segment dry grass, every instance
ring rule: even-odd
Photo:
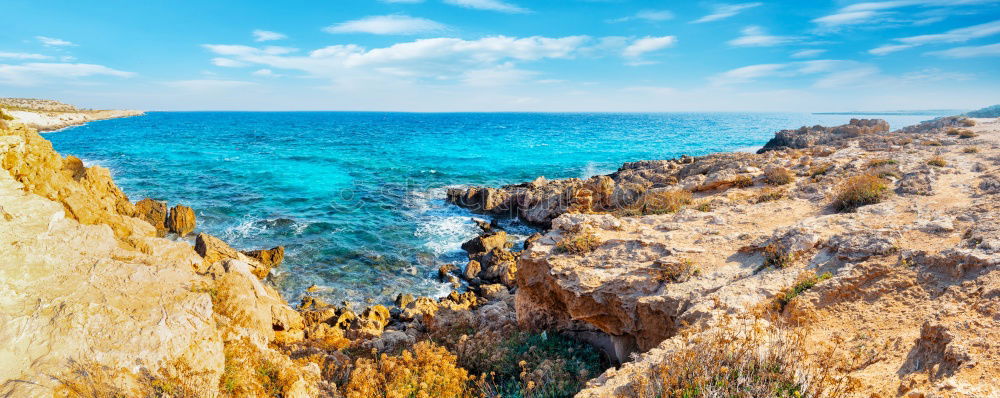
[[[565,236],[555,244],[555,252],[560,253],[583,254],[588,253],[595,249],[601,243],[595,234],[589,230],[585,229],[574,233],[567,232]]]
[[[786,190],[778,188],[765,188],[758,193],[752,200],[752,202],[757,204],[779,200],[785,197],[787,193]]]
[[[770,185],[778,186],[779,185],[785,185],[790,183],[794,180],[794,176],[787,168],[781,167],[775,167],[766,170],[764,174],[764,182]]]
[[[685,258],[678,261],[666,261],[668,262],[658,261],[654,262],[653,267],[656,279],[662,282],[677,283],[685,282],[691,278],[700,275],[701,272],[691,259]]]
[[[344,395],[348,398],[367,398],[450,397],[471,397],[470,378],[466,370],[457,366],[456,357],[446,349],[431,342],[420,342],[415,345],[412,351],[406,350],[397,356],[382,355],[374,359],[362,358],[357,359],[349,383],[345,386]]]
[[[872,159],[867,162],[864,167],[869,169],[892,165],[896,165],[897,161],[893,159],[883,158],[875,158],[877,159]]]
[[[970,154],[972,154],[979,153],[979,149],[976,147],[967,147],[963,149],[963,153]]]
[[[960,125],[964,126],[965,127],[972,127],[976,125],[976,122],[973,120],[968,118],[964,118],[959,121]]]
[[[665,214],[677,212],[692,202],[692,192],[684,190],[674,190],[670,191],[656,191],[648,192],[642,196],[634,203],[629,207],[616,210],[615,214],[619,216],[635,216],[653,214]]]
[[[694,208],[699,211],[704,212],[710,212],[713,210],[713,206],[711,202],[707,201],[703,201],[699,203],[698,203]]]
[[[943,145],[940,141],[936,140],[927,140],[922,142],[922,145],[929,146],[941,146]]]
[[[939,167],[943,167],[947,165],[947,161],[942,157],[940,156],[935,156],[929,159],[928,158],[927,164],[932,166]]]
[[[698,334],[677,337],[681,347],[668,353],[664,359],[646,374],[634,378],[628,396],[643,397],[807,397],[813,398],[842,397],[857,392],[858,383],[847,377],[838,377],[838,363],[835,355],[818,355],[814,361],[806,361],[803,339],[800,335],[772,327],[759,321],[745,320],[738,323],[728,318],[723,324]]]
[[[969,130],[962,130],[957,136],[961,139],[968,139],[973,138],[978,136],[979,135],[974,132]]]
[[[807,172],[809,177],[814,178],[827,174],[831,168],[831,164],[821,164],[819,165],[815,165],[811,166]]]
[[[833,204],[834,208],[840,212],[852,211],[861,206],[878,203],[886,199],[890,194],[889,186],[886,181],[877,175],[867,174],[850,177],[837,187]]]
[[[962,129],[955,128],[951,128],[947,130],[945,134],[949,136],[955,136],[959,135],[962,130]]]
[[[143,368],[136,374],[124,368],[117,369],[89,361],[74,361],[70,360],[66,374],[53,378],[58,384],[55,390],[55,396],[68,397],[91,398],[161,397],[184,398],[194,398],[214,395],[214,391],[194,384],[192,380],[199,375],[186,367],[176,370],[174,376],[166,376],[155,373]]]
[[[750,187],[754,185],[754,180],[752,176],[746,175],[739,175],[729,180],[734,187],[741,188],[745,188]]]

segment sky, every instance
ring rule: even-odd
[[[442,0],[130,1],[4,0],[5,27],[0,32],[0,95],[57,99],[83,107],[158,110],[354,110],[436,112],[441,111],[870,111],[929,109],[974,109],[1000,102],[1000,0],[779,1],[775,0],[732,2],[598,0]]]

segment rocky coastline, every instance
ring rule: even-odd
[[[94,121],[139,116],[143,115],[144,111],[134,110],[99,110],[79,109],[71,105],[51,100],[47,100],[20,98],[0,98],[0,109],[3,109],[9,121],[25,125],[42,132],[55,131],[69,127],[81,125]]]
[[[780,131],[758,154],[735,153],[627,163],[613,174],[586,179],[546,180],[498,187],[472,187],[448,190],[447,200],[490,217],[517,217],[543,228],[518,250],[496,222],[480,220],[481,234],[462,245],[469,262],[441,267],[438,276],[458,289],[441,299],[399,295],[392,306],[327,303],[309,296],[292,306],[269,284],[271,269],[282,265],[282,246],[242,252],[198,230],[194,208],[145,199],[134,203],[115,186],[107,170],[59,155],[32,127],[10,121],[0,124],[0,254],[0,338],[13,343],[0,348],[0,392],[6,396],[273,396],[292,397],[471,396],[636,397],[741,391],[784,396],[997,396],[1000,350],[1000,119],[949,117],[893,131],[881,120],[853,120],[848,125]],[[167,238],[195,234],[195,246]]]

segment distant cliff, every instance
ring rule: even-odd
[[[83,124],[92,121],[135,116],[143,115],[144,112],[136,110],[97,110],[79,109],[72,105],[67,104],[52,100],[48,100],[21,98],[0,98],[0,108],[11,117],[13,122],[22,124],[40,131],[52,131]]]

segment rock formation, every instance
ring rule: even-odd
[[[177,205],[170,209],[166,224],[169,231],[177,234],[182,237],[187,235],[195,229],[196,225],[196,217],[193,209],[183,205]]]

